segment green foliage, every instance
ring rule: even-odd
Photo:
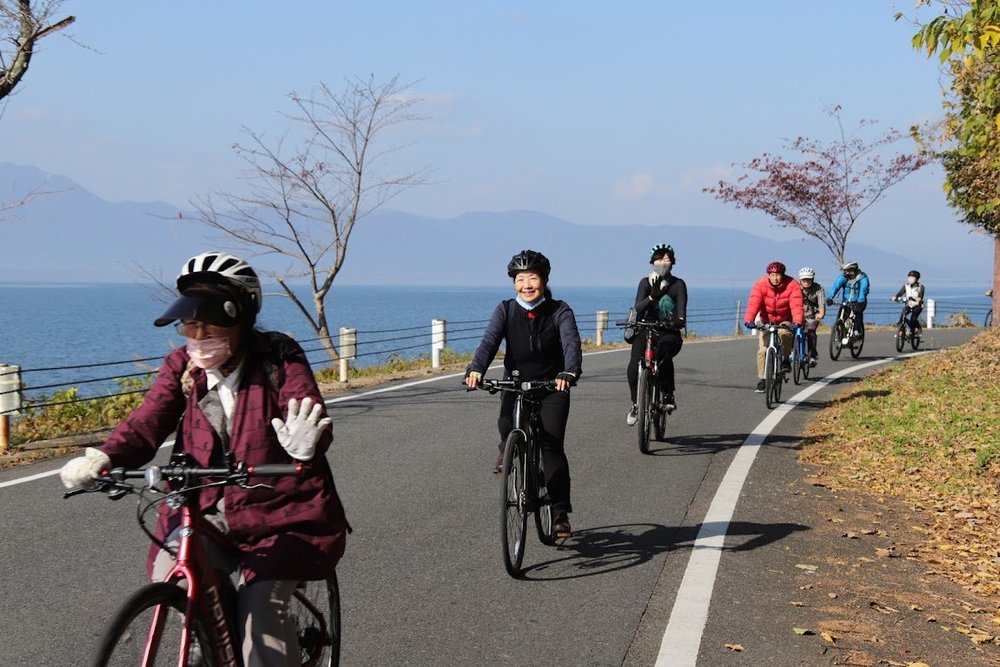
[[[120,395],[112,395],[81,401],[77,387],[73,387],[50,395],[42,395],[26,401],[22,413],[12,429],[12,444],[39,441],[113,427],[120,422],[141,403],[146,390],[150,387],[155,374],[151,373],[145,376],[116,379]]]

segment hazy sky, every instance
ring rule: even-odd
[[[583,224],[715,224],[787,239],[761,215],[735,210],[700,191],[731,173],[728,165],[781,149],[783,139],[803,135],[827,142],[838,132],[825,108],[840,103],[849,130],[861,119],[876,119],[881,129],[906,127],[941,115],[939,67],[909,46],[914,27],[893,17],[898,10],[913,16],[913,3],[873,0],[629,1],[288,1],[137,2],[133,0],[65,1],[64,11],[78,17],[68,33],[45,38],[25,80],[0,117],[0,159],[65,175],[109,201],[164,201],[180,206],[214,188],[239,189],[239,164],[231,149],[243,125],[276,138],[286,130],[289,92],[307,93],[320,81],[339,89],[346,77],[374,75],[380,81],[398,74],[424,102],[419,110],[430,117],[396,137],[412,144],[398,157],[400,169],[430,166],[434,182],[393,199],[391,208],[437,217],[450,217],[466,211],[533,209]],[[945,204],[938,167],[913,176],[862,218],[852,241],[917,249],[932,232],[938,244],[972,243]]]

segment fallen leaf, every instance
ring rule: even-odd
[[[827,631],[822,631],[821,635],[823,639],[831,643],[835,643],[836,637]]]
[[[910,606],[910,610],[913,611],[920,611],[920,612],[924,611],[924,608],[914,604]]]
[[[790,601],[789,604],[794,607],[803,607],[805,606],[803,602],[797,601]]]
[[[792,629],[796,634],[801,636],[808,635],[814,635],[813,631],[806,628],[796,628],[798,627]]]
[[[739,652],[744,650],[744,646],[742,644],[738,644],[726,643],[724,647],[730,650]]]
[[[796,568],[804,570],[811,573],[817,571],[818,566],[806,564],[796,564]]]
[[[875,601],[871,601],[869,604],[870,608],[871,608],[884,614],[898,613],[898,610],[892,608],[881,604]]]

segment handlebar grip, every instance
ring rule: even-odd
[[[271,464],[249,465],[246,468],[248,476],[254,477],[267,476],[277,477],[288,476],[302,477],[305,469],[301,462],[296,464]]]

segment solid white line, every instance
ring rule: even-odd
[[[728,528],[733,516],[742,488],[761,445],[766,438],[788,413],[815,393],[841,377],[863,369],[914,355],[910,354],[867,362],[843,369],[816,382],[773,410],[743,441],[719,486],[698,533],[659,650],[655,667],[695,667],[708,614],[711,598]]]

